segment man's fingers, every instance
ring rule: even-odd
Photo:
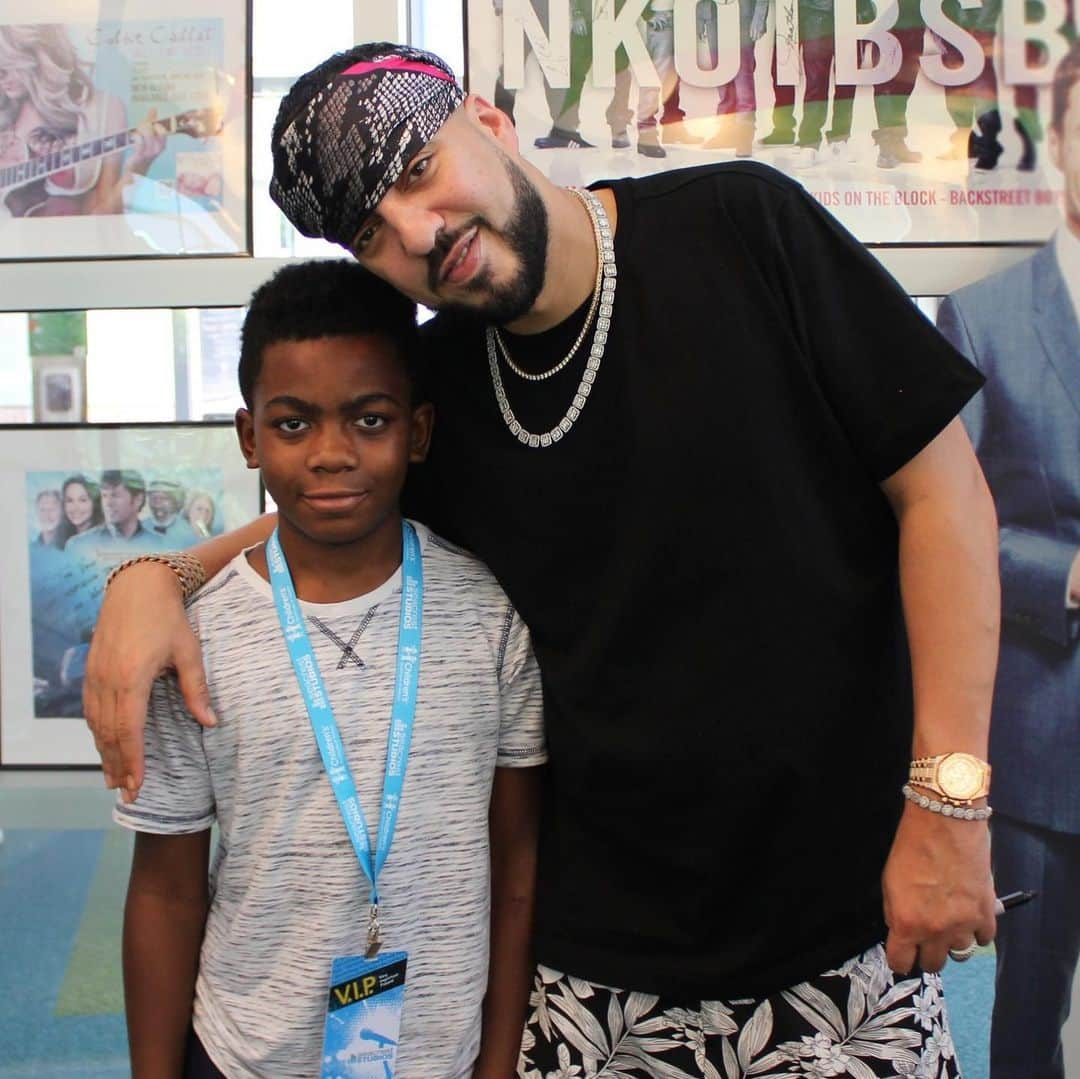
[[[902,936],[894,930],[890,930],[886,943],[886,956],[889,967],[895,972],[901,974],[907,974],[914,967],[917,951],[916,945],[911,939]]]
[[[205,727],[214,727],[218,723],[212,707],[200,648],[193,633],[189,633],[176,651],[175,660],[176,673],[179,686],[188,709],[196,720]]]
[[[948,952],[948,945],[945,939],[939,936],[922,942],[919,946],[918,953],[918,961],[922,970],[931,973],[935,973],[941,970],[945,964]]]
[[[148,682],[139,681],[118,691],[116,699],[115,741],[119,763],[115,773],[122,791],[134,794],[142,784],[143,772],[144,731],[150,687]]]

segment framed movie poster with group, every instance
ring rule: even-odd
[[[861,240],[871,244],[1027,244],[1045,241],[1059,221],[1064,188],[1050,135],[1052,74],[1077,34],[1073,0],[729,0],[467,0],[467,85],[513,116],[525,156],[553,180],[567,185],[728,160],[758,160],[790,173]]]
[[[0,258],[12,260],[107,257],[250,254],[249,74],[250,0],[193,0],[177,6],[164,0],[127,0],[120,6],[92,0],[8,0],[0,11]]]
[[[5,567],[0,584],[0,764],[98,764],[98,757],[82,715],[81,692],[86,655],[108,572],[122,560],[137,554],[182,549],[253,519],[260,511],[259,473],[246,469],[231,424],[166,424],[142,426],[0,427],[0,563]]]

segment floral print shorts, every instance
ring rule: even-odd
[[[742,1079],[786,1079],[791,1076],[820,1077],[958,1079],[960,1072],[950,1032],[939,975],[923,973],[897,977],[888,967],[883,945],[877,945],[838,968],[762,1000],[701,1001],[697,1010],[675,1006],[657,996],[598,986],[541,966],[537,968],[517,1074],[519,1079]]]

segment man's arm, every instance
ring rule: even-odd
[[[191,1021],[196,975],[208,904],[207,877],[210,829],[187,835],[137,834],[125,908],[123,946],[125,1005],[133,1079],[181,1079],[187,1033]]]
[[[120,573],[106,592],[92,638],[83,689],[84,711],[102,761],[107,788],[122,787],[125,801],[133,801],[143,780],[143,731],[151,683],[164,670],[174,669],[185,701],[192,715],[205,727],[215,724],[198,643],[185,617],[179,584],[173,572],[161,564],[141,563]],[[189,552],[200,559],[209,579],[242,550],[268,538],[276,523],[276,515],[265,515],[246,526],[193,547]]]
[[[999,629],[999,595],[996,525],[992,500],[964,429],[957,418],[914,458],[881,484],[899,522],[901,590],[912,663],[915,714],[913,758],[961,750],[985,760]],[[907,972],[918,961],[924,970],[939,970],[949,949],[990,941],[996,932],[986,823],[947,818],[907,802],[883,875],[888,959],[893,970]]]
[[[490,833],[492,872],[491,905],[491,953],[488,982],[483,1011],[483,1033],[480,1053],[473,1073],[474,1079],[505,1079],[516,1071],[533,968],[531,944],[540,795],[540,768],[496,768],[490,811]]]

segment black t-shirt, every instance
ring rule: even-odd
[[[883,937],[880,875],[899,816],[912,727],[910,673],[899,598],[896,521],[878,485],[934,438],[982,383],[979,374],[939,336],[877,262],[799,187],[768,167],[736,164],[675,171],[640,180],[615,180],[618,283],[611,333],[592,394],[570,434],[548,449],[523,447],[506,429],[491,385],[482,326],[457,316],[438,316],[427,329],[437,421],[431,457],[410,486],[410,510],[487,561],[530,627],[544,678],[550,761],[538,885],[537,959],[547,965],[598,983],[692,999],[759,996],[821,973]],[[548,431],[565,413],[585,366],[587,347],[561,374],[536,384],[501,369],[511,406],[527,430]],[[507,337],[511,354],[522,366],[548,367],[564,354],[585,315],[583,311],[537,338]]]

